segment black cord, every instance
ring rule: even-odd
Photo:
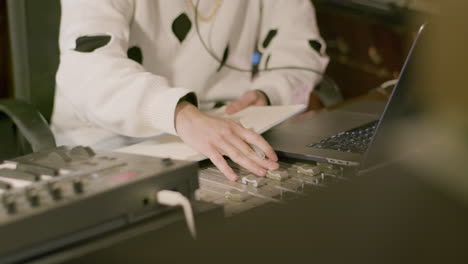
[[[324,73],[315,69],[297,66],[287,66],[283,67],[274,67],[270,68],[258,69],[257,72],[267,72],[279,70],[296,70],[307,71],[312,72],[322,77],[324,82],[325,82],[332,86],[336,91],[336,92],[341,93],[339,87],[333,79]],[[224,63],[208,46],[201,35],[199,25],[198,19],[199,15],[198,11],[199,9],[200,0],[197,0],[194,11],[195,15],[195,29],[198,37],[202,45],[208,54],[219,63]],[[226,62],[223,66],[229,69],[241,72],[247,72],[252,73],[252,69],[243,69],[239,67],[231,65]]]

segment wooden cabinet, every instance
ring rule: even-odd
[[[321,0],[315,0],[314,4],[316,8],[317,18],[321,32],[328,46],[327,52],[331,60],[327,72],[339,85],[346,100],[347,99],[361,95],[374,88],[386,81],[397,78],[404,62],[419,24],[422,20],[419,15],[412,11],[406,10],[391,14],[375,13],[369,10],[345,7],[331,1]]]

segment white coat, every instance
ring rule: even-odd
[[[262,72],[253,79],[251,73],[232,70],[228,66],[251,70],[252,57],[255,47],[263,54],[260,69],[289,66],[304,67],[324,71],[328,62],[323,41],[319,34],[313,7],[309,0],[200,0],[199,15],[202,19],[213,15],[210,21],[198,20],[201,38],[220,60],[227,59],[224,64],[214,59],[204,48],[195,28],[195,6],[184,0],[62,0],[62,16],[60,34],[60,64],[56,79],[57,84],[52,126],[59,144],[74,145],[88,145],[98,148],[123,144],[132,138],[150,137],[163,133],[177,134],[174,127],[174,112],[179,99],[193,92],[199,100],[199,106],[212,106],[215,102],[235,100],[248,90],[257,89],[265,92],[273,105],[307,103],[309,93],[321,77],[311,72],[298,70],[279,70]],[[217,4],[221,4],[216,11]]]

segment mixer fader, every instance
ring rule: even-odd
[[[231,216],[256,207],[269,203],[283,203],[314,190],[321,188],[325,188],[331,183],[345,180],[343,173],[343,168],[334,165],[323,163],[307,163],[289,160],[280,161],[280,169],[273,171],[269,171],[265,177],[257,177],[246,170],[231,162],[230,166],[234,168],[240,178],[237,182],[230,181],[215,167],[211,165],[205,167],[200,170],[200,188],[196,193],[196,198],[199,200],[223,205],[227,216]]]

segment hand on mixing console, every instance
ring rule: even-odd
[[[268,104],[268,100],[265,94],[257,90],[252,90],[254,91],[249,91],[245,93],[237,100],[227,105],[226,109],[226,113],[229,114],[234,114],[250,106],[264,106]]]
[[[236,181],[238,177],[232,168],[228,165],[222,156],[226,156],[241,166],[258,176],[266,176],[267,170],[273,170],[278,169],[277,156],[269,144],[258,134],[250,130],[231,120],[212,117],[204,114],[198,110],[195,106],[187,102],[180,102],[176,110],[175,123],[178,134],[184,142],[209,158],[229,180]],[[257,146],[267,157],[263,160],[248,144]]]

